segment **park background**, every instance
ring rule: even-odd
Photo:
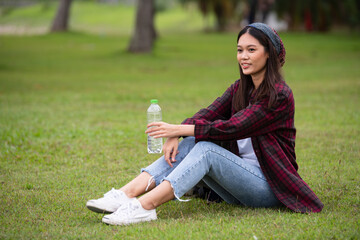
[[[128,49],[135,29],[137,5],[132,1],[73,0],[65,29],[53,29],[54,21],[59,9],[58,1],[0,0],[0,239],[356,239],[360,238],[359,196],[360,118],[359,100],[360,86],[360,69],[359,1],[318,0],[314,1],[275,1],[270,10],[274,25],[284,42],[287,52],[283,73],[287,82],[293,90],[296,104],[295,124],[297,129],[296,151],[300,174],[324,203],[323,212],[314,214],[299,214],[283,209],[257,209],[229,205],[224,203],[208,204],[205,200],[193,199],[189,203],[170,202],[158,208],[158,221],[128,226],[107,226],[101,222],[102,215],[88,211],[85,206],[87,200],[100,197],[113,187],[120,187],[139,173],[139,169],[150,163],[159,156],[147,154],[145,129],[147,108],[152,98],[157,98],[163,110],[163,121],[178,123],[209,104],[239,77],[236,55],[236,36],[241,27],[250,17],[251,2],[244,1],[156,1],[154,20],[156,36],[148,53],[133,53]],[[268,21],[259,10],[254,19]],[[215,11],[215,4],[223,4],[221,10]]]

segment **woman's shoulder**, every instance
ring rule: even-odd
[[[238,89],[240,83],[240,79],[237,80],[230,85],[227,90],[227,92],[231,92],[229,93],[234,94]]]
[[[235,87],[239,86],[240,82],[240,79],[238,79],[233,83],[232,82],[231,86]]]
[[[291,88],[289,87],[287,83],[283,80],[281,80],[281,81],[275,84],[275,88],[277,93],[277,95],[282,95],[286,97],[292,97],[293,95]]]
[[[231,84],[231,87],[236,90],[237,90],[241,82],[241,79],[237,79],[234,83]]]

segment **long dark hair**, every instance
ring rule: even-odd
[[[266,66],[266,70],[265,74],[264,79],[256,91],[252,79],[251,75],[245,75],[242,70],[239,63],[240,77],[240,82],[239,87],[233,99],[234,103],[234,107],[237,112],[245,108],[249,105],[249,99],[251,94],[254,94],[254,100],[257,101],[267,97],[269,98],[268,104],[268,108],[271,108],[276,101],[277,100],[277,96],[275,88],[275,84],[283,80],[283,78],[280,72],[280,67],[281,67],[278,55],[270,39],[261,31],[253,27],[247,26],[239,33],[237,39],[238,44],[239,39],[243,34],[248,33],[259,41],[262,46],[264,46],[265,50],[269,56],[267,60]]]

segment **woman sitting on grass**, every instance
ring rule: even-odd
[[[324,205],[297,173],[298,167],[295,156],[294,101],[292,91],[284,81],[279,71],[285,60],[285,50],[281,39],[273,29],[262,23],[255,23],[247,26],[239,33],[237,40],[237,58],[239,65],[241,78],[231,85],[222,96],[218,98],[207,108],[202,109],[191,118],[185,119],[181,125],[175,125],[162,122],[149,123],[146,133],[156,138],[167,138],[163,147],[164,155],[148,167],[143,169],[140,175],[118,190],[113,189],[105,194],[103,198],[88,201],[86,205],[92,211],[103,213],[112,213],[103,217],[104,224],[123,225],[157,219],[156,208],[169,200],[178,199],[198,183],[201,179],[227,203],[255,207],[274,207],[285,206],[296,212],[320,212]],[[185,138],[179,143],[180,136]]]

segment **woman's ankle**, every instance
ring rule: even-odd
[[[141,199],[138,199],[140,203],[145,210],[152,210],[156,208],[155,204],[150,201],[146,201],[146,200],[139,198]]]

